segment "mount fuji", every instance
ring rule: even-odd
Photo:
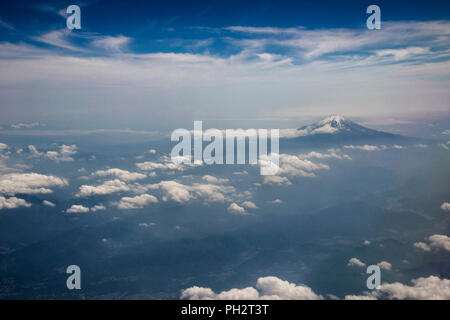
[[[311,144],[315,143],[328,144],[337,144],[352,141],[368,141],[391,142],[399,140],[405,141],[410,139],[410,138],[403,136],[367,128],[347,119],[340,115],[333,114],[315,123],[295,129],[280,129],[280,136],[284,140],[283,144],[291,145],[291,143],[300,144]]]

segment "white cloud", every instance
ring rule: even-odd
[[[280,154],[279,157],[280,163],[280,167],[277,173],[279,175],[285,175],[293,177],[316,177],[314,171],[321,170],[327,170],[331,167],[325,164],[317,164],[307,159],[301,159],[295,155],[285,154]],[[276,183],[276,180],[269,178],[267,180],[265,176],[264,183]],[[278,184],[287,183],[287,181],[283,181],[279,180]]]
[[[289,178],[278,176],[266,176],[263,178],[263,182],[264,184],[275,185],[291,185],[291,182],[287,179]]]
[[[450,237],[443,235],[436,234],[431,236],[428,239],[429,243],[419,242],[414,243],[414,246],[421,249],[425,251],[431,251],[432,249],[439,250],[450,251]]]
[[[283,203],[283,201],[279,199],[276,199],[272,201],[270,202],[274,204],[279,204]]]
[[[446,251],[450,251],[450,237],[443,235],[436,234],[429,237],[430,244],[429,242],[429,245],[430,247],[438,250],[441,249]]]
[[[430,276],[428,277],[423,277],[411,280],[413,285],[409,286],[398,282],[392,283],[384,283],[376,290],[369,292],[364,292],[364,295],[349,295],[345,296],[345,300],[372,300],[379,299],[402,300],[450,300],[450,280],[446,279],[441,279],[435,276]]]
[[[48,187],[63,187],[68,185],[67,180],[54,176],[40,174],[34,173],[13,173],[0,176],[0,193],[12,195],[19,193],[24,194],[45,194],[54,192]]]
[[[0,144],[0,158],[7,159],[8,159],[11,152],[10,153],[9,148],[7,144],[1,143]]]
[[[151,203],[156,203],[159,201],[158,200],[155,196],[147,194],[143,194],[135,197],[123,197],[117,205],[118,208],[124,210],[135,209],[139,209]]]
[[[139,226],[142,227],[146,228],[151,227],[156,225],[156,223],[151,222],[149,223],[139,223]]]
[[[439,207],[443,210],[446,211],[450,211],[450,203],[446,202],[445,202]]]
[[[110,180],[106,181],[102,184],[97,186],[85,185],[80,186],[79,191],[76,195],[78,197],[86,197],[96,195],[105,195],[117,192],[126,191],[130,191],[131,187],[126,183],[118,179],[113,179],[115,180]]]
[[[366,266],[366,264],[362,262],[362,261],[357,258],[351,258],[348,263],[347,266],[351,266],[364,267]]]
[[[331,158],[340,159],[344,159],[351,160],[351,157],[345,154],[341,155],[337,154],[334,149],[329,149],[330,153],[321,153],[313,151],[308,153],[309,154],[300,154],[298,157],[302,159],[310,159],[314,158],[321,159],[327,159]]]
[[[145,174],[133,172],[129,172],[129,171],[116,168],[110,168],[112,169],[103,170],[99,170],[91,174],[94,176],[103,176],[101,177],[108,176],[114,176],[119,179],[125,181],[133,181],[146,178],[147,177]]]
[[[52,202],[47,200],[43,200],[43,201],[42,203],[47,206],[51,207],[55,207],[56,205]]]
[[[182,299],[200,300],[266,300],[323,300],[322,296],[315,293],[308,286],[302,285],[297,285],[272,276],[268,277],[262,277],[258,279],[255,287],[249,287],[241,289],[236,288],[218,293],[215,293],[211,288],[204,288],[196,286],[183,290],[181,296]]]
[[[100,204],[101,205],[96,205],[89,210],[93,211],[91,212],[102,211],[106,210],[106,207],[105,206]]]
[[[216,183],[216,184],[220,183],[224,183],[229,182],[229,179],[223,178],[217,178],[213,176],[209,175],[205,175],[201,178],[204,180],[209,183]]]
[[[174,201],[180,203],[185,203],[194,199],[199,199],[207,203],[212,202],[223,202],[227,200],[232,200],[227,196],[235,192],[235,188],[231,186],[195,183],[191,185],[182,184],[176,181],[161,181],[160,183],[147,185],[145,189],[158,189],[162,191],[163,194],[162,201]]]
[[[344,148],[349,149],[357,149],[367,151],[378,151],[381,149],[377,146],[369,145],[365,144],[367,145],[358,146],[350,145],[345,145]]]
[[[441,279],[435,276],[430,276],[426,278],[422,277],[411,281],[414,285],[410,286],[400,283],[390,283],[382,284],[380,288],[374,292],[377,297],[400,300],[450,300],[450,280],[446,279]]]
[[[444,131],[441,133],[445,135],[450,135],[450,129],[448,129]]]
[[[240,205],[242,206],[249,209],[256,209],[258,208],[255,203],[254,203],[251,201],[245,201]]]
[[[156,124],[175,101],[182,101],[178,109],[181,117],[189,113],[194,103],[201,114],[222,116],[232,114],[240,117],[254,115],[266,117],[276,112],[278,119],[287,115],[304,115],[306,109],[295,104],[300,94],[313,107],[315,115],[322,114],[332,107],[339,108],[338,112],[387,113],[396,105],[396,111],[412,113],[428,102],[433,111],[446,110],[448,97],[445,74],[448,69],[448,21],[430,21],[426,22],[398,22],[385,24],[382,33],[375,34],[367,30],[343,29],[295,30],[272,28],[289,38],[275,36],[275,33],[255,32],[254,27],[242,26],[243,30],[253,30],[249,35],[258,34],[254,39],[231,38],[230,43],[243,49],[231,56],[214,56],[209,53],[199,54],[177,53],[147,53],[112,55],[98,55],[86,56],[61,50],[41,49],[26,44],[16,45],[2,43],[0,53],[8,58],[0,61],[2,71],[1,84],[14,83],[18,89],[16,98],[30,88],[30,83],[42,83],[47,89],[62,85],[73,90],[85,87],[84,95],[77,100],[96,101],[108,90],[104,106],[98,105],[97,112],[103,115],[110,110],[128,102],[127,113],[146,110]],[[398,63],[392,55],[376,55],[374,48],[381,50],[404,49],[413,47],[432,48],[426,55],[413,55],[416,63]],[[69,41],[74,33],[58,31],[41,36],[38,40],[65,48],[86,50],[85,43],[77,48]],[[56,112],[57,116],[66,115],[66,108],[55,109],[36,98],[36,102],[45,113]],[[271,51],[272,45],[281,46],[289,50],[281,58]],[[122,91],[111,92],[110,87],[135,90],[134,99],[124,95]],[[197,94],[205,91],[205,85],[209,88],[213,99],[205,97],[198,103]],[[262,86],[262,94],[256,95],[251,89],[256,79]],[[234,103],[216,97],[224,97],[235,88],[239,88],[231,98]],[[65,102],[66,92],[53,92],[61,104]],[[90,110],[90,103],[79,103],[80,112]],[[361,72],[371,72],[366,82],[360,81]],[[353,89],[350,95],[342,95],[341,87]],[[355,54],[355,48],[366,48],[365,54]],[[188,95],[180,88],[193,89],[193,95]],[[336,55],[313,60],[327,53]],[[322,93],[324,87],[329,88],[326,98]],[[277,101],[277,109],[268,101]],[[398,79],[406,79],[410,81],[407,85]],[[24,55],[32,56],[33,59],[23,59]],[[406,98],[413,92],[414,99]],[[358,108],[363,102],[367,108]],[[214,101],[216,108],[210,108]],[[39,92],[43,97],[47,92]],[[366,99],[369,93],[372,99]]]
[[[73,157],[71,157],[77,153],[77,146],[75,145],[62,145],[58,148],[60,148],[59,152],[57,151],[50,151],[46,152],[45,156],[48,158],[57,162],[69,162],[74,161]]]
[[[166,156],[161,156],[158,162],[149,161],[140,163],[136,163],[136,166],[141,170],[147,171],[162,170],[167,170],[182,171],[188,168],[197,166],[203,163],[189,163],[191,162],[189,157],[176,157],[172,159]]]
[[[154,149],[150,149],[148,152],[151,154],[156,154],[157,151]]]
[[[378,263],[377,266],[378,266],[382,269],[389,270],[391,270],[392,266],[391,263],[390,263],[386,261],[382,261]]]
[[[192,199],[193,197],[190,192],[189,187],[175,181],[162,181],[157,184],[150,186],[150,188],[160,189],[163,191],[164,195],[162,199],[165,201],[171,200],[180,203],[184,203]]]
[[[28,148],[29,151],[33,157],[38,157],[42,156],[43,153],[38,151],[36,147],[32,145],[29,145]]]
[[[130,43],[131,39],[122,35],[120,35],[115,37],[111,36],[104,36],[96,38],[92,41],[92,45],[98,47],[105,49],[108,51],[115,52],[120,52],[127,48],[128,44]]]
[[[6,197],[0,196],[0,210],[5,209],[13,209],[21,207],[29,207],[32,205],[31,204],[22,199],[14,197],[4,198]]]
[[[72,45],[69,39],[71,35],[71,31],[67,29],[62,29],[60,30],[56,30],[43,34],[39,36],[33,37],[33,40],[44,43],[50,45],[65,49],[78,52],[86,52],[87,50],[83,48]]]
[[[378,56],[393,56],[396,61],[402,60],[418,55],[422,55],[429,54],[430,52],[430,48],[426,47],[406,47],[408,48],[396,49],[389,49],[379,50],[375,51]]]
[[[91,211],[88,209],[90,208],[85,207],[81,205],[73,205],[68,209],[65,211],[68,213],[83,213]]]
[[[425,251],[431,251],[431,249],[426,243],[422,242],[415,242],[413,245],[417,248],[421,249]]]
[[[227,30],[259,36],[253,40],[240,40],[236,42],[253,46],[261,50],[271,45],[283,46],[294,49],[305,59],[314,59],[326,54],[342,54],[358,51],[372,52],[371,48],[384,48],[373,51],[377,58],[399,61],[414,58],[423,58],[423,55],[430,55],[430,48],[423,45],[423,39],[428,39],[429,43],[446,41],[445,37],[448,33],[448,21],[437,21],[435,22],[385,22],[383,28],[383,34],[374,34],[367,30],[342,29],[336,30],[325,29],[317,30],[309,30],[305,28],[282,28],[239,26],[228,27]],[[416,43],[421,45],[410,45]]]
[[[377,300],[377,298],[373,296],[367,295],[346,295],[345,298],[345,300]]]
[[[43,125],[41,123],[37,122],[32,122],[30,123],[22,123],[12,124],[11,127],[15,129],[29,128],[33,128],[36,127]]]
[[[233,202],[234,203],[231,203],[227,209],[229,213],[237,215],[245,215],[247,214],[244,208]]]

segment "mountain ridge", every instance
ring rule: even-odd
[[[284,145],[291,145],[316,144],[323,145],[347,143],[370,142],[376,143],[383,142],[387,143],[401,141],[407,141],[413,138],[377,130],[365,127],[345,118],[344,116],[336,114],[331,114],[323,119],[308,125],[303,126],[296,129],[290,129],[280,130],[280,136],[283,140]]]

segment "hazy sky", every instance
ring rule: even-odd
[[[318,3],[262,2],[258,4],[239,1],[125,2],[121,1],[61,2],[2,2],[0,13],[0,125],[6,127],[12,123],[38,121],[60,128],[117,128],[158,129],[189,125],[194,120],[204,120],[216,125],[222,123],[255,126],[260,122],[290,125],[331,113],[366,119],[406,119],[430,116],[449,117],[450,35],[449,1],[380,1],[382,30],[367,30],[366,25],[366,7],[372,2],[360,1],[322,1]],[[70,3],[81,6],[81,30],[67,30],[65,10]]]

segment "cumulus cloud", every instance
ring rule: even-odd
[[[289,178],[278,176],[266,176],[263,178],[263,182],[264,184],[275,185],[291,185],[291,182],[287,179]]]
[[[412,245],[414,245],[414,247],[421,249],[425,251],[431,251],[431,249],[426,243],[422,242],[416,242]]]
[[[370,292],[366,292],[362,295],[349,295],[345,296],[345,300],[373,300],[378,299],[401,300],[450,300],[450,280],[446,279],[441,279],[435,276],[430,276],[428,277],[421,277],[410,281],[414,284],[410,286],[398,282],[381,284],[379,288]]]
[[[45,155],[45,157],[46,157],[57,162],[69,162],[74,161],[73,157],[71,157],[77,153],[77,146],[75,145],[62,145],[58,148],[61,150],[57,151],[47,151]]]
[[[435,276],[430,276],[426,278],[422,277],[411,281],[413,285],[409,286],[398,282],[382,284],[380,288],[373,293],[378,297],[383,298],[401,300],[450,300],[450,279],[441,279]]]
[[[92,172],[92,176],[102,176],[100,177],[109,176],[113,176],[121,180],[126,181],[133,181],[146,178],[147,177],[145,174],[133,172],[129,172],[129,171],[116,168],[110,168],[112,169],[103,170],[99,170],[93,173]]]
[[[192,199],[193,195],[191,194],[188,186],[182,184],[175,181],[162,181],[157,184],[151,185],[150,188],[158,189],[158,188],[162,190],[164,194],[162,200],[167,201],[171,200],[180,203],[184,203]]]
[[[185,169],[195,167],[203,164],[201,162],[195,162],[191,163],[191,158],[186,156],[186,157],[179,156],[179,157],[170,158],[166,156],[160,157],[158,162],[148,161],[140,163],[136,163],[136,165],[140,170],[147,171],[153,171],[157,170],[168,171],[166,170],[180,171],[187,170]]]
[[[244,208],[233,202],[234,203],[231,203],[227,209],[228,212],[232,214],[239,215],[245,215],[247,214]]]
[[[4,152],[3,151],[8,149],[8,145],[4,143],[0,143],[0,152]]]
[[[9,159],[9,156],[11,152],[9,150],[9,146],[7,144],[1,143],[0,144],[0,160],[3,159]]]
[[[439,250],[450,251],[450,237],[443,235],[436,234],[431,236],[428,239],[428,244],[424,242],[418,242],[414,243],[414,246],[425,251],[431,251],[432,249]]]
[[[450,238],[448,237],[449,236],[436,234],[429,237],[429,242],[430,240],[429,246],[432,248],[439,250],[442,249],[440,250],[450,251]]]
[[[185,203],[194,199],[199,199],[205,202],[223,202],[230,199],[229,195],[235,192],[235,188],[231,186],[218,185],[212,184],[205,184],[195,183],[191,185],[187,185],[176,181],[161,181],[160,183],[147,185],[145,189],[159,189],[163,193],[162,200],[165,201],[174,201],[180,203]]]
[[[113,179],[115,180],[110,180],[106,181],[100,185],[97,186],[85,185],[80,186],[78,193],[75,195],[78,197],[85,197],[97,195],[105,195],[117,192],[127,191],[131,190],[130,186],[126,183],[118,179]]]
[[[205,175],[201,178],[204,180],[209,183],[224,183],[229,182],[229,179],[225,178],[217,178],[213,176],[209,175]]]
[[[256,209],[258,208],[254,202],[250,201],[244,201],[241,205],[246,208],[251,209]]]
[[[351,258],[348,263],[347,266],[351,266],[364,267],[366,266],[366,264],[362,262],[362,261],[357,258]]]
[[[390,263],[386,261],[382,261],[377,264],[381,269],[387,270],[391,270],[392,266],[391,263]]]
[[[21,207],[29,207],[32,205],[31,204],[22,199],[14,197],[4,198],[6,197],[0,196],[0,210],[5,209],[13,209]]]
[[[154,149],[149,149],[148,153],[152,154],[156,154],[157,151]]]
[[[445,202],[439,207],[443,210],[446,211],[450,211],[450,203],[446,202]]]
[[[45,194],[54,192],[48,187],[63,187],[68,185],[67,180],[59,177],[34,173],[12,173],[0,176],[0,193],[12,195],[19,193],[20,194]]]
[[[321,163],[317,164],[313,162],[308,159],[303,159],[299,156],[287,154],[279,154],[279,167],[276,171],[278,176],[265,176],[263,179],[265,184],[269,184],[288,185],[290,184],[289,180],[285,177],[281,177],[279,176],[300,177],[316,177],[315,171],[322,170],[328,170],[330,167],[327,165]],[[260,159],[259,164],[261,167],[275,165],[271,161],[267,161],[264,159]]]
[[[82,205],[73,205],[68,209],[65,211],[68,213],[82,213],[89,212],[90,210],[90,209]]]
[[[91,212],[102,211],[106,210],[106,207],[105,206],[100,204],[101,205],[96,205],[89,210],[93,211]]]
[[[31,156],[35,157],[39,157],[43,155],[43,153],[38,151],[36,147],[32,145],[30,145],[29,144],[28,149],[31,154]]]
[[[182,299],[200,300],[209,300],[213,299],[218,300],[265,300],[269,299],[274,300],[320,300],[324,297],[313,292],[308,286],[302,285],[297,285],[272,276],[267,277],[262,277],[258,279],[255,287],[249,287],[241,289],[234,288],[227,291],[216,293],[211,288],[204,288],[196,286],[183,290],[181,296]]]
[[[117,205],[118,208],[123,210],[136,209],[140,209],[147,205],[151,203],[156,203],[159,201],[158,200],[155,196],[147,194],[143,194],[135,197],[125,197],[121,198],[121,199]]]

